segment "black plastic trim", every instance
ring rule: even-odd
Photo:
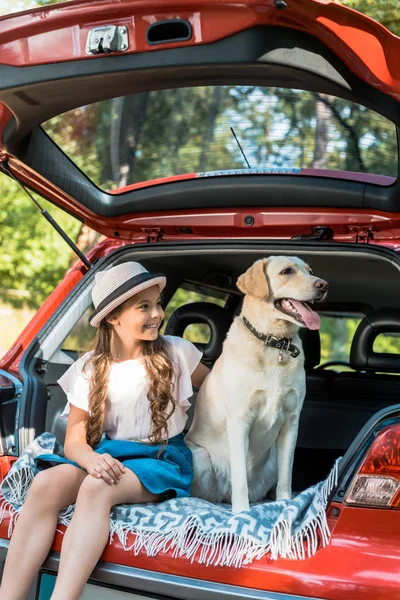
[[[146,42],[150,45],[155,45],[175,42],[188,41],[192,36],[192,28],[190,22],[184,19],[169,19],[167,20],[159,21],[150,25],[147,30],[146,35]],[[173,28],[177,25],[186,27],[187,32],[186,35],[182,36],[167,38],[163,38],[155,40],[153,37],[156,33],[158,36],[160,31],[167,30],[171,27]]]
[[[381,333],[385,333],[389,335],[393,333],[400,333],[400,311],[395,309],[389,309],[384,308],[374,311],[372,311],[364,317],[357,327],[352,343],[349,362],[353,369],[388,373],[392,372],[396,373],[400,373],[400,356],[396,353],[380,353],[373,350],[374,341]]]

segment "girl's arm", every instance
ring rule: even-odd
[[[125,471],[124,465],[110,455],[96,453],[86,441],[86,418],[87,412],[71,404],[68,418],[66,436],[64,446],[65,457],[77,463],[91,475],[97,478],[102,478],[109,484],[117,483],[120,479]]]
[[[191,376],[191,381],[193,386],[197,388],[200,388],[206,377],[210,372],[210,369],[202,363],[199,363],[195,370],[193,372]]]

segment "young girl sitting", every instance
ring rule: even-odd
[[[193,386],[200,387],[209,370],[200,362],[201,354],[193,344],[181,338],[158,335],[164,315],[160,295],[166,283],[164,275],[152,275],[139,263],[127,262],[96,274],[92,297],[95,310],[88,322],[98,328],[94,351],[86,353],[71,366],[58,382],[67,394],[68,403],[63,414],[68,420],[64,449],[65,459],[51,455],[42,458],[63,463],[38,473],[34,479],[12,535],[0,590],[0,600],[20,600],[25,597],[34,578],[51,548],[59,511],[69,504],[76,503],[74,515],[64,536],[57,580],[51,600],[73,600],[78,599],[108,540],[110,510],[113,505],[125,503],[156,502],[172,497],[189,496],[193,477],[191,452],[184,443],[183,432]]]

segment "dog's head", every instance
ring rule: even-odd
[[[314,276],[309,266],[303,261],[297,257],[277,256],[258,260],[243,274],[237,279],[237,286],[243,293],[264,302],[268,302],[276,313],[276,318],[287,320],[297,325],[311,329],[320,329],[320,317],[310,308],[309,304],[325,299],[329,284],[324,280]]]

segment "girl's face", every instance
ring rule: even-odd
[[[123,304],[119,313],[115,316],[108,319],[115,329],[121,339],[129,340],[136,339],[146,341],[152,341],[157,339],[160,326],[164,316],[164,312],[161,305],[161,299],[159,289],[157,284],[135,295]]]

